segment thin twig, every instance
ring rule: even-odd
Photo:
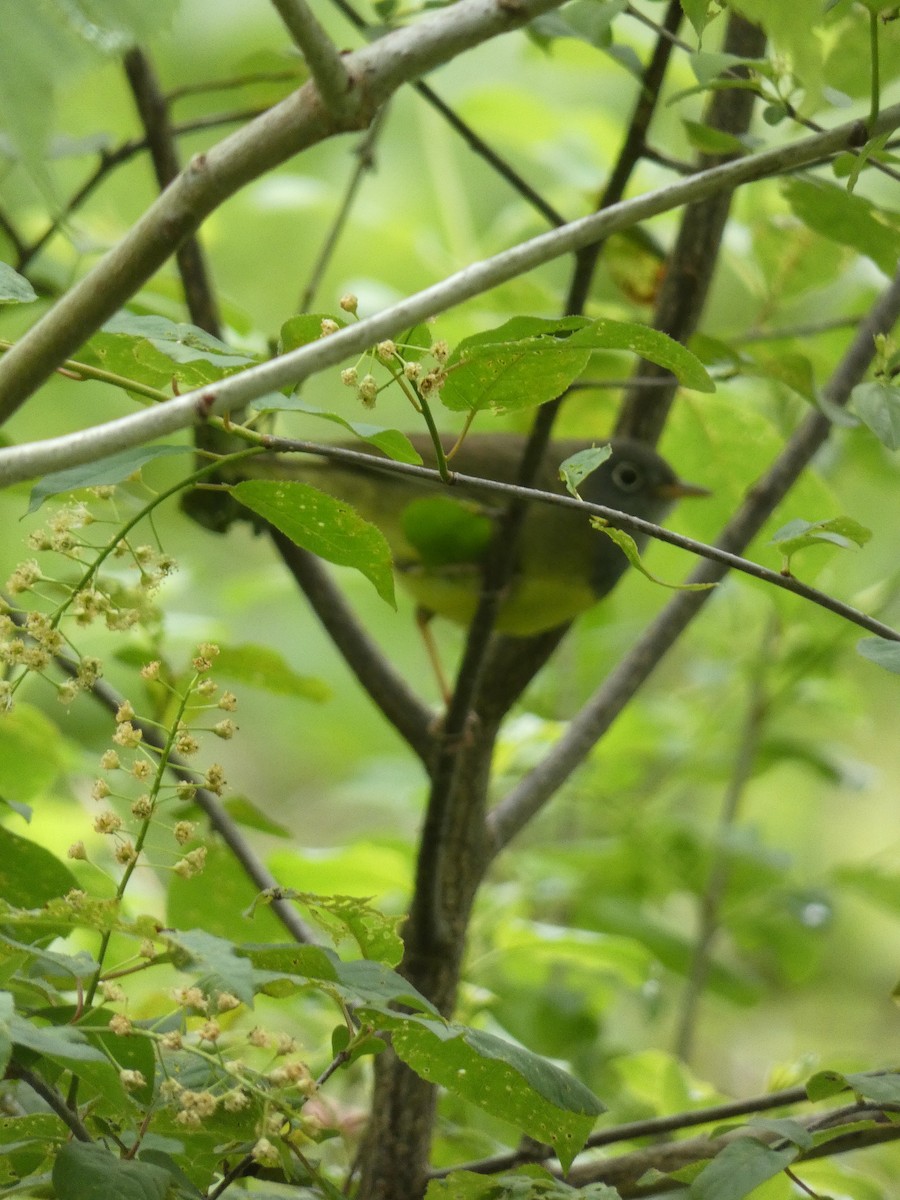
[[[583,1149],[588,1150],[646,1137],[658,1137],[705,1124],[717,1124],[753,1113],[768,1111],[808,1101],[806,1087],[796,1086],[775,1092],[664,1116],[629,1122],[596,1131],[588,1137]],[[442,1178],[454,1171],[464,1170],[484,1174],[495,1174],[509,1170],[522,1163],[549,1160],[556,1157],[549,1148],[537,1159],[533,1150],[529,1152],[519,1150],[436,1170],[431,1173],[431,1178]]]
[[[43,1100],[69,1129],[75,1138],[81,1142],[90,1143],[94,1140],[81,1120],[76,1110],[69,1106],[62,1095],[39,1075],[28,1068],[16,1062],[10,1062],[6,1070],[6,1078],[21,1080]]]
[[[564,225],[565,220],[524,178],[517,170],[492,147],[439,96],[430,85],[423,80],[417,80],[412,85],[413,89],[434,108],[463,139],[475,153],[485,161],[495,173],[505,180],[552,226]],[[331,0],[335,6],[355,29],[368,39],[373,40],[383,35],[383,29],[371,26],[347,0]]]
[[[335,45],[304,0],[270,0],[274,6],[303,56],[315,81],[324,104],[335,117],[339,117],[347,110],[348,94],[351,84],[350,76]]]
[[[718,544],[708,544],[621,511],[568,496],[453,472],[450,484],[463,488],[472,487],[510,499],[544,503],[578,512],[587,518],[596,517],[628,532],[661,541],[687,551],[722,567],[735,570],[799,596],[856,624],[874,635],[892,640],[900,640],[900,632],[853,607],[795,578],[742,557]],[[441,482],[439,473],[431,468],[398,462],[336,445],[265,436],[261,439],[268,449],[280,453],[307,453],[346,463],[437,483]],[[281,465],[280,477],[289,478],[289,466]],[[828,421],[817,413],[812,419],[821,421],[829,430]]]
[[[357,160],[352,174],[346,186],[343,199],[317,257],[298,305],[298,311],[303,314],[309,311],[322,278],[332,257],[364,178],[374,167],[374,148],[384,126],[388,110],[386,105],[374,118],[370,127],[354,151]]]

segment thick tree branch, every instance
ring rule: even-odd
[[[489,815],[489,827],[495,852],[502,848],[527,824],[590,753],[597,742],[711,596],[709,591],[679,592],[646,631],[638,643],[614,669],[547,756]],[[819,412],[810,415],[800,426],[767,474],[756,484],[743,505],[725,527],[716,545],[724,552],[737,554],[751,541],[829,435],[832,426]],[[853,387],[862,378],[874,355],[874,335],[889,332],[900,316],[900,272],[861,325],[824,392],[831,404],[845,405]],[[703,561],[688,578],[691,583],[717,582],[729,571],[724,562]]]
[[[704,172],[544,234],[465,269],[379,313],[316,342],[204,388],[174,398],[167,403],[73,435],[0,450],[0,486],[89,461],[193,425],[213,415],[241,407],[264,394],[301,381],[414,324],[611,233],[698,198],[799,167],[826,154],[858,143],[867,133],[856,120],[823,134]],[[123,300],[136,283],[130,262],[134,253],[143,262],[148,253],[158,253],[161,233],[159,206],[168,207],[163,196],[124,243],[40,322],[0,362],[0,414],[12,411],[21,401],[26,377],[36,386],[83,337],[71,338],[61,319],[69,310],[88,336],[96,318],[105,319],[113,309],[100,311],[89,280],[99,283],[107,279],[112,257],[133,280],[126,288],[112,279]],[[900,126],[900,104],[883,111],[876,133]],[[177,181],[166,195],[180,193]],[[454,13],[470,0],[460,0]],[[89,312],[79,311],[83,300]]]
[[[707,298],[718,259],[721,240],[732,202],[732,192],[723,191],[687,206],[662,284],[653,322],[654,327],[685,344],[696,330]],[[615,429],[616,435],[636,437],[653,445],[658,441],[677,390],[677,381],[671,373],[645,360],[640,360],[634,367],[635,376],[665,378],[670,386],[666,389],[632,385],[627,394]],[[753,91],[737,88],[712,92],[704,122],[712,128],[737,137],[749,129],[756,95]],[[722,52],[746,58],[758,58],[765,52],[766,34],[733,9],[729,14]],[[704,156],[699,160],[701,169],[722,163],[735,156]]]
[[[195,155],[188,167],[96,268],[70,290],[0,363],[0,420],[7,419],[48,375],[133,295],[210,212],[241,187],[306,148],[334,134],[365,127],[379,108],[398,88],[478,44],[520,27],[536,16],[557,6],[562,0],[460,0],[450,8],[428,16],[345,57],[344,64],[353,85],[342,114],[335,116],[327,110],[313,81],[204,154]]]

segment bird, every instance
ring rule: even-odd
[[[284,466],[280,477],[308,483],[345,502],[381,530],[390,546],[398,579],[417,603],[420,616],[438,615],[467,626],[472,621],[480,597],[486,557],[490,554],[497,523],[509,501],[467,480],[454,486],[382,469],[376,464],[310,458]],[[495,631],[515,637],[529,637],[569,623],[611,591],[629,565],[625,554],[611,539],[592,527],[587,516],[574,509],[535,501],[528,504],[520,533],[511,576],[500,602]],[[579,484],[578,493],[585,502],[606,506],[658,524],[680,497],[708,495],[706,489],[681,481],[668,463],[651,448],[630,438],[610,439],[611,456]],[[449,465],[454,473],[511,484],[516,482],[525,444],[525,436],[503,433],[470,434],[457,448]],[[536,489],[566,495],[559,473],[559,465],[570,456],[597,444],[583,439],[566,438],[550,441],[531,485]],[[428,466],[435,463],[434,447],[427,435],[411,434],[408,438]],[[640,549],[647,537],[631,534]]]

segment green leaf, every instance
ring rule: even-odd
[[[441,392],[442,403],[451,410],[476,412],[488,408],[496,412],[520,411],[556,399],[584,370],[594,351],[628,351],[671,370],[684,386],[711,393],[716,387],[698,359],[677,342],[644,325],[601,319],[593,321],[575,317],[553,320],[518,316],[495,330],[486,331],[461,341],[447,361],[448,380]]]
[[[860,655],[891,673],[900,674],[900,642],[880,637],[860,639],[856,647]]]
[[[67,84],[72,77],[104,62],[163,28],[175,8],[176,0],[160,0],[159,4],[147,5],[144,0],[93,0],[89,5],[83,0],[61,4],[24,4],[17,0],[0,0],[0,114],[0,125],[7,132],[18,154],[46,192],[51,190],[43,160],[54,121],[54,101],[57,90]]]
[[[591,517],[591,523],[594,528],[601,531],[620,547],[630,563],[634,567],[649,580],[659,585],[673,590],[696,591],[709,590],[717,585],[714,583],[675,584],[664,581],[650,573],[644,565],[640,553],[634,540],[629,534],[622,530],[617,529],[608,524],[603,518]]]
[[[849,247],[871,258],[887,276],[893,275],[900,252],[900,232],[887,213],[865,199],[819,179],[804,178],[789,180],[783,184],[784,194],[795,215],[813,231],[828,239]]]
[[[224,938],[213,936],[200,928],[187,931],[175,931],[166,933],[166,941],[173,954],[173,961],[178,968],[194,975],[199,985],[206,991],[232,993],[249,1006],[253,1006],[254,982],[251,965],[243,958],[238,956],[234,943]]]
[[[454,1170],[446,1177],[430,1180],[424,1200],[620,1200],[620,1193],[613,1188],[600,1183],[592,1183],[578,1188],[570,1186],[537,1164],[527,1164],[512,1171],[495,1174],[486,1174],[464,1170]]]
[[[230,493],[243,504],[273,525],[299,546],[337,565],[353,567],[366,576],[384,600],[396,608],[390,548],[382,533],[373,525],[363,520],[352,507],[306,484],[291,482],[248,480],[234,486]]]
[[[224,802],[224,807],[230,816],[238,823],[245,827],[269,834],[276,837],[288,839],[293,837],[293,832],[289,827],[274,820],[265,813],[245,796],[238,795],[228,797]],[[204,876],[206,876],[206,866],[204,866]]]
[[[126,389],[129,380],[162,390],[176,380],[182,390],[191,390],[236,373],[257,362],[255,357],[237,352],[199,327],[185,323],[175,323],[162,316],[145,316],[123,311],[115,316],[81,348],[76,358],[123,378]]]
[[[84,1034],[71,1026],[42,1026],[27,1020],[15,1013],[10,1020],[10,1036],[14,1044],[24,1047],[50,1059],[67,1065],[80,1062],[107,1062],[105,1055],[99,1050],[89,1044]]]
[[[718,155],[746,154],[749,148],[745,141],[733,135],[692,120],[683,119],[682,123],[686,133],[692,145],[705,154]]]
[[[331,313],[303,313],[290,318],[281,326],[279,337],[279,353],[283,354],[323,338],[322,327],[322,320],[332,321],[340,328],[346,327],[347,322],[345,318]]]
[[[312,985],[355,1005],[362,1005],[378,1014],[380,1019],[393,1015],[392,1006],[403,1005],[438,1017],[434,1006],[398,973],[381,963],[366,959],[345,962],[334,952],[324,947],[289,944],[244,946],[241,951],[254,965],[262,989],[266,994],[283,995],[297,988]]]
[[[337,940],[350,936],[355,941],[365,958],[375,959],[393,966],[400,962],[404,945],[397,931],[401,918],[387,916],[364,899],[352,896],[336,895],[326,896],[289,889],[279,889],[278,898],[293,900],[306,906],[317,923],[324,928]]]
[[[28,279],[18,273],[10,266],[4,262],[0,261],[0,305],[27,303],[37,300],[37,295]]]
[[[277,695],[291,696],[322,703],[331,697],[331,689],[323,681],[299,674],[290,667],[275,649],[255,643],[246,643],[238,645],[222,645],[216,661],[216,674]]]
[[[259,890],[242,871],[236,870],[234,853],[219,841],[208,841],[203,873],[199,877],[185,879],[173,874],[166,893],[166,924],[176,929],[202,928],[207,932],[234,942],[274,940],[284,935],[284,927],[271,911],[262,909],[251,919],[243,915],[252,904]],[[242,819],[239,813],[234,819]]]
[[[808,1098],[813,1102],[826,1099],[849,1089],[846,1078],[842,1073],[832,1070],[816,1072],[805,1084]]]
[[[277,401],[270,396],[263,405],[260,401],[251,402],[253,407],[274,411],[295,411],[318,417],[340,425],[364,441],[376,447],[388,457],[396,461],[418,465],[422,464],[422,457],[414,448],[406,435],[399,430],[382,427],[366,422],[351,420],[338,413],[328,411],[310,404],[298,396],[279,397]]]
[[[568,491],[576,498],[580,495],[577,489],[583,481],[611,456],[612,448],[609,444],[580,451],[566,459],[560,464],[559,471],[560,480],[564,483]]]
[[[810,546],[825,543],[848,549],[865,545],[872,538],[872,532],[850,517],[838,517],[815,522],[811,522],[798,518],[790,522],[774,534],[769,544],[778,546],[783,558],[783,571],[789,574],[791,559],[795,553]]]
[[[392,1041],[396,1054],[424,1078],[462,1096],[492,1115],[509,1122],[533,1138],[551,1144],[566,1171],[605,1107],[589,1089],[551,1062],[494,1035],[452,1023],[441,1024],[421,1018],[395,1018]]]
[[[844,1075],[847,1083],[857,1096],[875,1103],[895,1106],[900,1104],[900,1074],[893,1072],[883,1073],[852,1073]]]
[[[778,1137],[787,1139],[801,1150],[805,1151],[811,1149],[814,1144],[814,1137],[807,1128],[798,1121],[790,1118],[772,1118],[758,1117],[751,1120],[750,1124],[753,1129],[776,1134]]]
[[[883,445],[892,450],[900,449],[900,387],[884,382],[876,381],[859,384],[851,392],[851,403],[854,410]]]
[[[712,18],[717,14],[718,8],[708,0],[682,0],[681,6],[699,39]]]
[[[426,567],[477,562],[490,544],[494,534],[494,524],[490,517],[485,516],[478,505],[439,496],[416,499],[404,507],[401,516],[403,534],[418,554]]]
[[[85,488],[116,484],[131,477],[149,462],[159,458],[193,453],[193,447],[188,445],[181,446],[166,444],[138,447],[96,460],[89,463],[45,476],[31,491],[28,509],[29,514],[38,510],[47,499],[55,495]]]
[[[19,704],[11,711],[0,716],[0,792],[16,801],[26,803],[34,800],[47,790],[67,764],[67,745],[58,727],[36,708],[24,702]]]
[[[744,1137],[731,1142],[706,1166],[690,1185],[687,1192],[688,1200],[740,1200],[761,1184],[777,1175],[795,1160],[799,1152],[795,1145],[776,1150],[750,1137]]]
[[[170,1188],[174,1181],[170,1173],[161,1167],[135,1159],[122,1160],[98,1144],[73,1141],[61,1149],[54,1164],[52,1175],[55,1196],[60,1200],[164,1200],[171,1195]]]
[[[0,894],[8,903],[24,908],[36,908],[76,887],[77,881],[71,871],[45,847],[21,837],[0,826]]]

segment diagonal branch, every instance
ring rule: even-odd
[[[349,100],[351,77],[335,45],[304,0],[270,0],[274,6],[303,56],[327,109],[337,118],[349,113],[353,103]]]
[[[244,405],[262,395],[299,382],[412,325],[600,238],[693,200],[800,167],[868,137],[900,125],[900,103],[881,112],[877,129],[868,132],[858,121],[746,159],[716,167],[543,234],[463,270],[369,318],[294,351],[156,407],[72,435],[0,450],[0,487],[135,446]],[[164,253],[158,241],[165,212],[176,220],[182,198],[178,180],[120,245],[0,361],[1,418],[18,408],[30,386],[35,386],[83,339],[63,323],[67,315],[89,336],[96,318],[104,320],[137,284],[125,284],[110,274],[117,266],[127,273],[140,270],[131,258]],[[95,294],[97,284],[107,282],[117,294],[112,308]],[[470,1],[459,0],[454,13]],[[204,186],[204,202],[212,205]]]
[[[460,0],[449,8],[424,17],[409,28],[399,29],[345,57],[344,65],[353,84],[342,112],[336,116],[326,109],[316,86],[312,81],[206,152],[198,155],[112,251],[44,316],[0,363],[0,422],[9,417],[50,373],[133,295],[212,211],[243,186],[312,145],[338,133],[366,127],[379,108],[401,86],[489,39],[520,28],[542,13],[560,5],[560,0]]]
[[[340,590],[317,558],[299,547],[278,531],[270,529],[272,539],[284,562],[305,594],[316,614],[357,680],[384,716],[422,761],[427,764],[433,752],[433,736],[430,731],[435,715],[418,697],[390,664],[352,614]]]
[[[546,758],[495,807],[487,819],[495,853],[499,851],[531,820],[590,753],[593,748],[710,597],[710,591],[679,592],[599,688]],[[723,530],[717,545],[729,553],[739,553],[753,538],[827,438],[832,426],[824,416],[816,411],[801,424],[765,477],[756,484],[745,502]],[[900,271],[860,327],[823,393],[831,404],[844,405],[874,356],[874,336],[889,332],[900,316]],[[703,561],[688,578],[691,583],[717,582],[728,573],[725,564]]]

